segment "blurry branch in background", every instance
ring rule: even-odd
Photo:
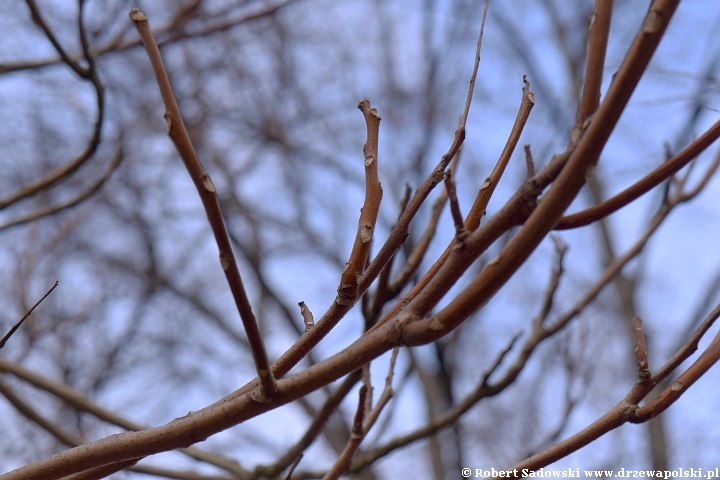
[[[296,0],[283,0],[264,5],[258,9],[255,5],[238,7],[234,5],[226,9],[211,14],[201,15],[201,11],[197,8],[203,0],[194,0],[189,5],[178,9],[167,25],[154,32],[155,38],[161,38],[158,44],[161,46],[192,38],[210,35],[226,31],[241,24],[273,15],[284,7],[291,4]],[[55,65],[61,62],[76,65],[78,59],[86,58],[87,53],[71,55],[59,50],[60,58],[17,63],[0,64],[0,75],[8,73],[44,68]],[[92,56],[98,56],[142,46],[141,40],[123,38],[128,33],[128,29],[123,29],[118,35],[104,46],[88,50]],[[42,23],[41,16],[33,14],[34,21],[39,18]],[[32,12],[39,11],[36,7],[30,7]],[[26,0],[29,5],[35,1]],[[60,45],[55,40],[52,45]],[[42,28],[50,31],[47,26]],[[86,2],[82,0],[81,6]]]
[[[78,27],[80,40],[83,50],[83,57],[88,65],[87,69],[80,67],[77,62],[69,58],[47,25],[43,20],[33,0],[26,0],[32,12],[34,21],[40,26],[63,60],[80,78],[92,84],[96,94],[97,113],[92,136],[83,153],[73,160],[51,172],[41,179],[20,189],[6,198],[0,200],[0,210],[47,189],[73,173],[93,157],[100,143],[102,129],[105,112],[105,96],[104,87],[99,78],[94,57],[90,53],[83,24],[82,1],[78,13]]]
[[[107,180],[117,168],[122,160],[123,154],[122,150],[119,150],[105,172],[95,183],[73,198],[64,202],[42,208],[23,216],[8,221],[0,225],[0,230],[2,230],[21,225],[52,215],[64,210],[75,206],[87,199],[99,191]]]
[[[141,10],[133,9],[130,14],[146,49],[156,76],[166,110],[165,117],[168,127],[168,133],[185,165],[197,189],[203,204],[219,250],[220,262],[231,290],[246,333],[262,388],[257,401],[265,401],[272,397],[277,387],[258,326],[245,290],[220,207],[215,186],[199,160],[185,126],[157,45],[147,20],[147,16]]]

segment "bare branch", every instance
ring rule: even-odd
[[[3,348],[8,339],[13,335],[22,324],[32,313],[37,306],[58,286],[59,282],[57,280],[50,289],[30,308],[20,320],[16,323],[0,341],[0,349]]]
[[[165,118],[168,125],[168,133],[184,163],[199,193],[220,252],[220,262],[231,290],[247,336],[262,388],[256,400],[263,401],[272,396],[276,389],[276,383],[258,327],[257,323],[247,296],[232,248],[220,207],[215,187],[196,154],[189,135],[184,125],[160,52],[148,23],[147,16],[138,9],[133,9],[130,14],[149,56],[166,109]]]
[[[363,149],[366,181],[366,194],[359,221],[358,229],[354,244],[346,267],[342,275],[336,302],[342,305],[354,304],[358,297],[358,286],[369,257],[371,243],[383,194],[378,173],[378,149],[380,117],[375,108],[371,108],[369,101],[365,99],[360,102],[358,107],[362,112],[366,122],[367,130],[367,140]]]

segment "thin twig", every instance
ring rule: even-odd
[[[524,87],[521,104],[514,124],[505,146],[492,172],[485,180],[479,190],[473,205],[470,210],[464,224],[468,231],[473,232],[479,227],[481,219],[485,215],[487,206],[496,187],[505,171],[511,157],[514,151],[534,105],[534,95],[530,90],[530,85],[525,76],[523,76]],[[374,330],[395,316],[399,310],[419,294],[434,277],[438,270],[443,266],[455,244],[454,239],[438,259],[404,298],[378,322],[370,331]],[[497,237],[503,231],[496,231]],[[508,223],[507,228],[511,227]]]
[[[366,185],[365,197],[358,224],[358,229],[351,253],[345,269],[342,274],[336,302],[342,305],[354,304],[358,297],[358,286],[369,257],[371,243],[383,194],[378,171],[378,153],[379,129],[381,118],[376,109],[372,108],[368,100],[364,99],[357,104],[365,119],[367,130],[367,139],[363,149]]]
[[[562,217],[554,228],[558,230],[575,228],[588,225],[617,211],[632,202],[669,178],[693,160],[717,140],[720,136],[720,121],[718,121],[704,133],[674,157],[666,161],[650,173],[626,189],[601,203],[582,211]]]
[[[447,194],[450,201],[450,209],[455,227],[455,240],[456,244],[461,245],[463,240],[469,233],[468,229],[465,226],[458,199],[457,197],[455,184],[453,180],[451,171],[449,169],[445,175],[445,185]]]
[[[15,333],[22,324],[31,314],[38,305],[58,286],[59,282],[57,280],[53,285],[25,314],[8,332],[0,341],[0,349],[3,348],[8,339]]]
[[[331,468],[323,478],[323,480],[336,480],[348,471],[351,462],[352,456],[356,451],[365,435],[363,424],[366,412],[365,407],[369,392],[367,386],[364,384],[360,387],[358,404],[354,418],[351,436],[343,451]]]
[[[297,458],[291,465],[284,479],[285,480],[290,480],[293,472],[298,465],[301,460],[303,456],[302,454],[297,457]]]
[[[362,374],[361,370],[357,370],[345,378],[341,384],[330,394],[323,405],[316,414],[307,430],[301,439],[271,465],[265,466],[259,466],[255,468],[253,478],[264,477],[272,478],[276,476],[286,468],[295,460],[300,458],[305,451],[323,430],[333,412],[335,412],[342,401],[347,395],[355,384],[360,380]]]
[[[576,142],[584,129],[583,125],[599,107],[601,90],[613,5],[613,0],[596,0],[589,24],[587,57],[583,87],[575,124],[570,142]]]
[[[10,196],[0,200],[0,210],[44,190],[70,175],[76,171],[94,156],[100,143],[102,130],[105,114],[105,102],[104,87],[99,77],[94,59],[88,50],[86,37],[82,21],[82,3],[78,13],[79,32],[81,43],[83,47],[84,58],[88,64],[87,70],[81,69],[75,61],[68,59],[62,48],[42,19],[33,0],[26,0],[35,20],[39,24],[58,51],[63,59],[83,79],[92,84],[96,94],[96,115],[93,129],[93,133],[84,150],[81,154],[71,161],[54,170],[36,182],[21,188]]]
[[[525,157],[526,161],[527,177],[528,180],[532,178],[535,174],[535,165],[530,144],[524,145]]]
[[[272,397],[277,387],[275,378],[271,369],[264,344],[251,306],[247,296],[232,248],[220,207],[215,187],[198,158],[182,119],[177,102],[158,47],[150,28],[146,14],[138,9],[132,9],[130,16],[142,40],[154,71],[166,110],[165,116],[168,126],[168,133],[185,165],[199,193],[220,252],[220,262],[231,290],[247,336],[261,385],[261,389],[255,397],[257,401],[263,402]]]

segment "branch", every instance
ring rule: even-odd
[[[76,171],[94,155],[100,142],[105,110],[105,104],[104,87],[98,75],[94,59],[89,50],[85,32],[83,27],[82,2],[78,14],[79,35],[85,58],[88,64],[87,70],[81,70],[74,61],[68,59],[66,63],[82,78],[90,82],[95,89],[97,110],[93,133],[83,153],[68,163],[56,169],[41,179],[32,184],[23,187],[8,197],[0,200],[0,210],[41,191],[53,185]],[[52,33],[41,18],[33,0],[26,0],[35,20],[43,29],[51,42],[62,56],[64,52]]]
[[[485,180],[479,190],[473,205],[470,210],[465,221],[465,226],[470,232],[474,231],[479,227],[481,219],[485,215],[487,206],[491,197],[505,170],[514,151],[534,105],[534,96],[529,87],[529,82],[523,77],[524,86],[521,104],[514,124],[505,146],[492,172]],[[455,245],[455,238],[444,252],[406,296],[373,327],[370,331],[378,327],[392,318],[409,302],[419,294],[434,277],[437,272],[445,263]],[[511,224],[503,225],[493,235],[492,242],[505,231],[510,228]]]
[[[99,191],[106,181],[112,174],[119,164],[123,156],[121,148],[108,167],[106,171],[96,182],[83,192],[82,192],[74,198],[60,204],[47,206],[29,214],[9,221],[0,226],[0,230],[2,230],[21,225],[37,220],[44,217],[52,215],[61,211],[75,206],[87,199]]]
[[[382,410],[393,396],[392,381],[394,370],[399,349],[395,347],[392,353],[384,389],[375,407],[371,409],[372,395],[372,389],[369,378],[369,363],[364,366],[364,384],[360,390],[360,397],[353,426],[351,437],[346,447],[334,465],[323,478],[323,480],[335,480],[350,469],[352,457],[369,431],[374,425]]]
[[[257,467],[254,472],[255,478],[260,477],[275,477],[293,463],[293,461],[300,458],[302,454],[322,431],[331,415],[335,412],[342,401],[347,395],[355,384],[360,380],[362,374],[361,370],[357,370],[347,376],[340,386],[329,395],[322,407],[317,413],[310,426],[302,438],[273,464],[265,467]]]
[[[336,302],[342,305],[354,304],[358,297],[358,286],[369,257],[371,243],[383,193],[378,174],[378,152],[379,130],[381,118],[376,109],[371,107],[369,101],[365,99],[359,102],[358,107],[362,112],[366,122],[367,130],[367,140],[363,148],[366,184],[365,200],[361,211],[357,233],[351,253],[345,269],[342,274]]]
[[[0,349],[3,348],[8,339],[15,333],[22,324],[32,313],[37,306],[58,286],[59,282],[57,280],[52,287],[42,296],[25,314],[8,332],[0,341]]]
[[[577,213],[565,216],[560,219],[554,228],[559,230],[575,228],[588,225],[617,211],[635,200],[666,180],[696,158],[720,137],[720,120],[674,157],[666,161],[653,171],[631,186],[614,196],[592,207]]]
[[[653,375],[649,382],[637,382],[624,399],[604,415],[583,430],[566,439],[515,465],[510,468],[535,470],[548,465],[576,451],[614,429],[628,422],[641,423],[655,416],[677,400],[697,378],[706,372],[720,357],[720,334],[718,334],[698,360],[655,400],[644,407],[638,407],[638,403],[650,393],[660,380],[678,366],[674,356],[661,370],[664,376]],[[684,354],[697,346],[697,341],[720,316],[720,304],[710,314],[688,343],[682,350]]]
[[[571,137],[571,142],[576,141],[583,131],[583,125],[598,108],[600,101],[600,92],[601,88],[613,6],[613,0],[596,0],[594,8],[591,15],[588,36],[587,58],[583,88],[574,128]]]
[[[133,9],[129,14],[136,27],[146,49],[156,77],[166,110],[165,116],[168,126],[168,133],[185,165],[199,193],[220,252],[220,263],[225,274],[242,321],[249,343],[262,389],[257,397],[257,401],[265,401],[273,395],[276,389],[276,384],[254,314],[247,296],[227,232],[214,185],[198,158],[182,119],[160,52],[148,23],[147,16],[138,9]]]
[[[561,215],[572,202],[586,181],[586,176],[594,169],[602,150],[610,136],[659,43],[680,0],[660,0],[653,3],[640,30],[637,35],[611,86],[603,103],[577,145],[571,152],[566,163],[546,194],[524,223],[519,232],[475,278],[471,284],[433,317],[404,325],[403,339],[409,346],[434,341],[458,326],[492,297],[527,259],[550,230],[554,228]],[[490,239],[481,228],[466,240],[466,248],[461,252],[455,251],[428,285],[407,307],[408,312],[417,316],[424,316],[434,307],[469,266],[477,253]],[[498,220],[494,230],[503,227],[509,213],[504,207],[496,216]],[[506,206],[513,204],[514,196]]]
[[[140,431],[149,427],[134,422],[114,413],[102,408],[83,395],[64,384],[53,380],[25,368],[0,356],[0,372],[9,373],[31,384],[39,389],[44,390],[60,399],[66,404],[81,412],[86,412],[104,421],[129,431]],[[230,460],[219,455],[196,447],[191,447],[184,449],[179,449],[180,452],[196,460],[208,463],[223,469],[240,478],[247,478],[248,472],[240,467],[236,461]]]

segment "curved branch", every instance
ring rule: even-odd
[[[588,225],[617,211],[635,200],[669,178],[693,160],[715,142],[720,136],[720,120],[709,129],[674,157],[668,160],[643,178],[623,191],[599,204],[577,213],[561,217],[556,226],[556,230],[570,229]]]

